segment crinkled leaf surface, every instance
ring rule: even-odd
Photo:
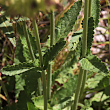
[[[91,51],[90,51],[93,39],[94,35],[93,37],[94,31],[94,22],[93,17],[90,17],[88,21],[88,29],[87,40],[88,38],[87,43],[87,52],[89,55]]]
[[[38,87],[37,82],[39,77],[40,79],[41,75],[41,72],[38,72],[36,69],[36,68],[33,69],[28,71],[22,74],[18,75],[15,76],[16,80],[15,88],[16,90],[16,97],[18,97],[21,90],[27,90],[26,91],[26,93],[30,96],[34,91],[34,93],[37,92],[37,85]],[[24,88],[25,86],[25,89]]]
[[[22,44],[20,39],[19,38],[16,44],[15,56],[14,60],[15,64],[19,64],[21,61],[21,63],[26,62],[26,60],[24,56],[23,55],[23,44]]]
[[[23,55],[28,63],[29,59],[30,61],[31,59],[28,47],[27,43],[23,30],[23,26],[18,24],[17,25],[17,30],[19,34],[21,42],[23,46]],[[36,42],[34,37],[33,37],[31,32],[28,31],[31,45],[32,45],[32,48],[35,56],[36,56],[37,50]]]
[[[94,55],[91,55],[87,56],[87,57],[80,60],[79,63],[80,63],[82,68],[85,70],[86,70],[99,73],[103,73],[107,74],[108,72],[106,65],[99,59],[95,56]]]
[[[98,84],[105,76],[105,74],[98,73],[96,74],[95,75],[95,76],[88,79],[87,79],[86,83],[85,88],[89,88],[85,90],[88,91],[88,89],[92,88],[92,89],[96,88]]]
[[[100,0],[92,0],[92,7],[91,12],[91,16],[93,16],[95,24],[95,27],[97,27],[99,22],[100,12]]]
[[[27,110],[27,102],[32,102],[31,99],[34,95],[35,97],[38,91],[38,87],[37,89],[38,85],[38,78],[42,77],[41,76],[41,73],[36,71],[37,70],[31,70],[29,71],[24,74],[16,75],[16,87],[15,85],[16,89],[15,87],[16,91],[16,98],[18,98],[18,102],[17,105],[19,109],[19,110],[23,108],[21,107],[24,107],[24,110],[26,109]]]
[[[45,53],[43,57],[44,65],[44,69],[46,69],[48,65],[49,61],[55,60],[54,59],[60,50],[65,46],[66,42],[67,41],[62,41],[57,43],[53,46],[51,47],[50,48],[46,53]]]
[[[76,75],[72,77],[68,77],[68,81],[65,83],[64,84],[59,90],[54,93],[52,99],[51,98],[52,104],[53,105],[58,104],[63,102],[69,99],[67,98],[70,98],[71,94],[72,96],[74,92],[75,92],[77,80],[77,75]],[[71,89],[70,90],[70,88],[71,88]]]
[[[1,70],[2,74],[9,75],[10,76],[19,74],[27,72],[30,70],[33,70],[31,71],[36,70],[37,71],[38,70],[39,72],[40,69],[36,67],[35,68],[32,62],[30,63],[23,62],[25,63],[20,63],[16,65],[10,65],[2,68],[4,69]]]
[[[61,18],[56,27],[56,40],[57,42],[60,38],[64,38],[67,37],[68,33],[70,32],[73,27],[73,24],[74,26],[76,19],[77,21],[77,16],[78,16],[82,6],[82,1],[80,0],[79,1],[74,3],[74,5],[70,8],[71,9],[67,11],[64,15],[65,16]]]
[[[31,59],[28,47],[27,43],[23,30],[23,26],[18,24],[17,22],[17,30],[20,37],[21,42],[23,47],[23,55],[28,63],[29,59],[30,61]]]
[[[94,89],[101,90],[105,88],[110,85],[110,75],[105,76],[100,82],[99,82],[97,87]]]

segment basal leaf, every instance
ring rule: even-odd
[[[107,87],[108,86],[110,86],[110,75],[105,76],[100,82],[99,81],[97,88],[96,86],[95,90],[101,90]]]
[[[16,81],[15,87],[16,91],[15,90],[16,94],[16,99],[19,95],[20,91],[26,90],[24,91],[26,91],[25,94],[28,94],[26,95],[32,97],[33,94],[34,96],[37,92],[38,83],[36,82],[38,82],[38,78],[42,77],[41,76],[41,72],[36,70],[36,68],[35,68],[33,69],[32,69],[28,71],[25,72],[25,73],[17,75],[15,75]]]
[[[44,106],[43,96],[38,96],[40,97],[33,97],[32,100],[34,104],[37,109],[43,110]]]
[[[93,76],[95,77],[88,78],[86,82],[85,89],[86,87],[85,91],[89,91],[92,87],[92,89],[96,88],[98,84],[105,76],[105,74],[98,73]]]
[[[60,50],[65,46],[66,42],[67,41],[62,41],[57,43],[53,46],[51,47],[50,48],[46,53],[45,53],[43,57],[44,65],[44,69],[46,69],[48,65],[49,62],[53,60],[54,60],[54,59]]]
[[[32,100],[35,106],[38,110],[44,110],[44,100],[43,96],[39,96],[37,97],[33,97]],[[50,106],[51,105],[47,104],[47,110],[51,110]]]
[[[28,110],[36,110],[36,109],[33,103],[29,102],[27,102],[27,106]]]
[[[93,37],[94,31],[94,22],[93,17],[90,17],[88,21],[88,29],[87,40],[88,38],[87,43],[87,52],[88,54],[92,51],[90,51],[93,39],[94,35]]]
[[[72,96],[76,89],[77,77],[77,75],[76,75],[72,77],[68,77],[68,81],[65,83],[63,85],[59,90],[54,93],[52,99],[51,98],[52,105],[59,104],[60,102],[60,104],[64,101],[68,100],[68,98],[70,98]],[[66,96],[66,97],[65,98],[65,96]]]
[[[71,9],[67,11],[64,15],[65,16],[61,18],[56,27],[56,42],[61,38],[63,38],[67,37],[68,33],[70,32],[73,27],[74,23],[75,25],[75,21],[76,21],[82,6],[82,1],[80,0],[79,1],[74,3],[74,5],[70,8]]]
[[[80,63],[82,68],[85,70],[91,71],[94,72],[107,74],[108,72],[106,65],[99,59],[95,56],[94,55],[91,55],[87,56],[87,57],[80,60],[79,63]]]
[[[94,19],[95,27],[97,27],[99,22],[100,12],[100,0],[92,0],[92,6],[91,13],[91,17],[92,15]]]
[[[27,96],[26,91],[22,91],[20,94],[20,95],[18,99],[17,106],[17,110],[28,110],[27,106],[27,102],[33,102],[31,101],[29,96]]]
[[[24,89],[25,84],[25,80],[22,76],[24,75],[22,74],[18,74],[20,75],[15,75],[15,83],[16,81],[15,86],[15,97],[18,98],[21,90],[22,92]]]
[[[27,63],[23,62],[25,63],[20,63],[16,65],[10,65],[2,68],[4,69],[1,70],[2,74],[9,75],[10,76],[20,74],[26,72],[30,70],[32,70],[36,68],[37,71],[39,69],[36,67],[34,67],[33,63]]]
[[[110,83],[109,86],[108,86],[105,88],[104,93],[105,94],[108,96],[110,96]]]

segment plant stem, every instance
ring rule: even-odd
[[[82,43],[82,57],[86,57],[87,49],[87,39],[88,25],[88,16],[89,4],[89,0],[85,0],[84,14],[83,26],[83,30]]]
[[[50,27],[51,36],[50,37],[50,46],[54,45],[55,37],[55,22],[54,11],[52,9],[51,14]]]
[[[50,37],[50,46],[54,45],[55,31],[55,23],[54,12],[52,9],[51,14],[50,27],[50,34],[51,32]],[[51,97],[51,91],[52,77],[52,64],[49,64],[48,68],[47,77],[47,98],[50,99]]]
[[[47,99],[50,99],[51,97],[51,90],[52,78],[52,65],[50,64],[48,65],[47,78]]]
[[[0,77],[0,83],[4,92],[5,96],[6,96],[9,108],[10,108],[10,102],[8,94],[5,86],[2,80],[1,75]]]
[[[92,4],[92,0],[89,0],[89,6],[88,17],[92,16],[91,15],[91,11],[92,7],[91,8]]]
[[[86,57],[87,49],[87,40],[88,26],[88,17],[89,11],[88,13],[89,7],[89,0],[85,0],[84,13],[83,28],[82,44],[82,56],[83,58]],[[77,109],[77,105],[79,100],[79,98],[82,93],[81,94],[82,90],[81,92],[81,87],[84,88],[84,85],[81,84],[85,84],[86,78],[86,73],[84,76],[85,71],[84,73],[85,69],[84,71],[81,67],[80,72],[78,76],[78,82],[75,94],[75,98],[74,103],[73,110],[76,110]],[[85,77],[84,79],[82,78]]]
[[[27,29],[26,24],[23,20],[23,28],[26,39],[28,47],[31,57],[34,62],[35,59],[34,52],[33,52],[30,40],[29,35]]]
[[[46,91],[47,93],[46,88],[46,84],[45,71],[43,69],[43,58],[41,48],[39,35],[38,30],[38,28],[35,20],[33,20],[33,27],[34,29],[36,42],[39,55],[40,65],[42,69],[42,74],[41,75],[42,77],[43,89],[44,103],[44,110],[47,110],[47,95]]]
[[[80,94],[80,92],[82,84],[84,72],[84,71],[81,67],[80,72],[78,76],[78,81],[76,90],[75,95],[74,105],[72,110],[76,110],[77,108],[78,103]]]
[[[80,99],[83,93],[86,81],[87,77],[87,72],[88,71],[84,70],[84,74],[82,84],[80,94],[79,100]]]
[[[82,94],[84,90],[85,85],[87,77],[87,72],[88,71],[84,70],[84,74],[82,84],[80,95],[80,99],[82,95]],[[92,0],[89,0],[89,4],[88,13],[88,17],[92,16],[91,15],[91,10],[92,6],[91,8],[92,4]],[[88,19],[88,18],[87,17],[87,19]],[[87,26],[87,28],[88,28],[88,27]],[[83,52],[82,51],[82,53],[83,53]],[[84,57],[85,57],[85,56],[84,55]]]

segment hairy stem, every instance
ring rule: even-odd
[[[85,69],[84,72],[82,84],[80,94],[79,100],[80,99],[83,93],[86,81],[87,77],[87,71]]]
[[[91,15],[91,11],[92,7],[91,8],[92,4],[92,0],[89,0],[89,6],[88,17],[92,16]]]
[[[80,95],[80,99],[83,93],[86,81],[87,77],[87,72],[88,71],[84,70],[84,74],[82,84]],[[92,16],[91,15],[91,11],[92,7],[91,8],[92,4],[92,0],[89,0],[89,4],[88,13],[88,17]],[[85,55],[84,57],[86,57]],[[88,19],[88,18],[87,17],[87,19]],[[88,27],[87,26],[87,28],[88,28]]]
[[[84,71],[81,67],[80,72],[78,76],[78,81],[76,90],[75,95],[74,105],[72,110],[76,110],[77,108],[78,103],[80,94],[80,92],[82,84],[84,72]]]
[[[82,57],[86,57],[87,49],[87,39],[88,25],[88,16],[89,4],[89,0],[85,0],[84,14],[83,27],[83,31],[82,44]]]
[[[84,13],[83,28],[82,44],[82,56],[83,58],[86,57],[87,49],[87,39],[88,25],[88,17],[89,11],[88,13],[89,7],[89,0],[85,0]],[[81,87],[85,88],[83,87],[85,86],[81,84],[85,84],[84,83],[86,80],[86,78],[83,79],[83,77],[87,75],[84,75],[84,72],[85,70],[82,69],[82,67],[78,76],[78,82],[75,94],[75,98],[74,103],[73,110],[76,110],[77,108],[78,103],[80,95],[82,94],[81,91]]]
[[[55,23],[54,12],[52,9],[51,14],[50,27],[50,34],[51,32],[50,37],[50,46],[54,45],[55,31]],[[51,98],[51,91],[52,77],[52,64],[49,64],[48,68],[47,79],[47,97],[48,99]]]
[[[1,75],[0,77],[0,83],[2,87],[2,89],[4,92],[5,96],[6,96],[9,108],[10,110],[10,102],[8,94],[5,86],[2,80]]]
[[[47,97],[46,84],[45,71],[43,69],[43,58],[41,48],[39,35],[38,30],[38,28],[35,20],[33,20],[33,27],[34,29],[36,42],[39,55],[40,65],[42,69],[42,75],[41,73],[42,79],[43,89],[44,103],[44,110],[47,110]]]

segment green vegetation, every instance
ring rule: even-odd
[[[9,65],[5,66],[1,69],[2,74],[7,77],[7,84],[3,83],[2,78],[0,80],[1,86],[7,100],[8,106],[2,106],[2,101],[0,106],[3,110],[7,109],[14,110],[73,110],[79,109],[84,110],[101,110],[101,108],[106,110],[110,109],[109,107],[110,95],[109,91],[110,87],[110,73],[107,68],[105,64],[101,60],[96,57],[98,56],[91,55],[90,49],[92,44],[94,33],[94,29],[98,24],[99,20],[100,4],[100,0],[85,0],[84,9],[84,18],[82,24],[83,29],[75,32],[71,35],[71,39],[69,42],[65,39],[72,30],[77,20],[82,7],[82,0],[76,1],[72,7],[64,14],[56,24],[55,21],[54,6],[49,8],[50,12],[50,29],[46,28],[50,33],[43,46],[41,45],[38,25],[35,18],[35,11],[40,12],[38,11],[42,11],[46,12],[46,5],[43,0],[36,2],[33,0],[36,4],[33,10],[31,10],[29,6],[32,5],[31,0],[24,0],[25,4],[20,0],[19,4],[14,0],[10,0],[12,1],[6,3],[1,0],[1,6],[4,10],[0,18],[0,27],[1,31],[5,36],[9,38],[11,37],[14,43],[11,44],[16,44],[15,54],[14,61],[13,65]],[[60,66],[56,69],[53,68],[58,56],[65,48],[68,50],[63,61]],[[15,92],[15,97],[17,101],[11,104],[9,98],[8,92],[13,90],[14,88]],[[17,18],[16,20],[17,16],[12,18],[13,23],[10,23],[9,18],[13,15],[19,15],[17,14],[23,15]],[[79,74],[73,74],[73,70],[77,70],[75,69],[80,69]],[[99,100],[94,100],[97,98],[96,94],[101,94]],[[24,9],[22,12],[18,7],[23,5]],[[86,97],[88,94],[91,95],[87,101]],[[75,67],[79,63],[81,67]],[[29,23],[31,23],[31,31],[29,27],[30,27]],[[17,34],[20,38],[15,38]],[[12,9],[14,13],[10,13]],[[35,7],[38,5],[39,3],[39,7]],[[32,16],[30,15],[32,11]],[[106,105],[104,104],[106,101]],[[26,11],[26,13],[23,12]]]

